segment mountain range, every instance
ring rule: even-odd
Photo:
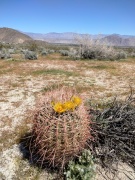
[[[13,43],[22,43],[28,41],[34,40],[43,41],[51,43],[61,43],[72,44],[76,43],[75,40],[76,37],[81,37],[86,36],[86,34],[72,33],[74,32],[57,33],[55,32],[43,34],[41,33],[34,33],[18,31],[10,28],[7,28],[3,27],[5,28],[0,28],[0,42]],[[89,33],[88,37],[89,36],[93,39],[99,39],[101,43],[105,43],[104,42],[110,45],[117,46],[135,46],[135,36],[128,35],[112,34],[91,35],[90,35]]]
[[[69,32],[63,33],[54,33],[56,32],[44,34],[36,33],[28,33],[28,32],[24,34],[26,34],[32,38],[36,40],[38,39],[39,40],[46,41],[52,43],[66,43],[70,44],[75,43],[75,38],[80,36],[82,37],[87,35],[85,34],[81,34]],[[104,34],[98,35],[90,35],[89,33],[90,38],[95,39],[100,39],[100,43],[105,42],[110,45],[117,46],[135,46],[135,36],[127,35],[112,34],[108,35]]]

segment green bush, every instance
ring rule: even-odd
[[[93,158],[89,150],[84,150],[82,154],[82,156],[80,156],[77,162],[73,161],[70,161],[68,167],[67,166],[67,171],[64,172],[65,175],[67,180],[92,180],[95,176],[95,167],[94,163]]]
[[[25,54],[25,59],[34,60],[38,59],[37,58],[37,56],[36,52],[30,51],[26,51]]]
[[[56,51],[52,49],[48,49],[48,54],[56,53],[54,52]]]
[[[41,56],[45,56],[49,53],[45,50],[44,50],[41,52]]]
[[[0,59],[6,59],[11,58],[9,51],[4,48],[0,51]]]
[[[60,50],[59,53],[63,56],[69,56],[69,51],[67,50]]]

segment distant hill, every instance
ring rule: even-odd
[[[108,44],[115,46],[135,46],[135,36],[131,36],[125,35],[121,36],[123,35],[113,34],[108,36],[107,36],[103,38],[102,37],[102,42],[106,42]]]
[[[29,40],[32,40],[32,38],[25,34],[13,29],[9,28],[2,27],[4,28],[0,28],[0,42],[13,43],[17,43],[15,44],[20,43],[22,43]]]

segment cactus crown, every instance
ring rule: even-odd
[[[65,103],[60,102],[56,102],[52,101],[51,103],[53,108],[55,112],[60,113],[66,112],[67,111],[71,111],[72,109],[72,111],[80,105],[82,101],[81,98],[80,98],[77,96],[72,96],[70,100],[68,101],[63,102]]]

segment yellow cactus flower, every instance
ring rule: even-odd
[[[77,96],[73,96],[71,99],[71,100],[75,105],[76,106],[80,105],[82,101],[81,98],[80,98]]]
[[[64,106],[67,111],[70,110],[74,110],[75,106],[73,102],[71,101],[66,101],[64,104]]]
[[[51,104],[55,112],[60,113],[61,113],[72,110],[73,111],[77,106],[81,104],[82,101],[81,98],[77,97],[78,96],[73,96],[70,101],[67,101],[63,103],[59,102],[56,103],[52,101]]]
[[[57,103],[53,106],[53,109],[56,111],[54,112],[62,113],[66,111],[66,110],[62,103],[59,102]]]

